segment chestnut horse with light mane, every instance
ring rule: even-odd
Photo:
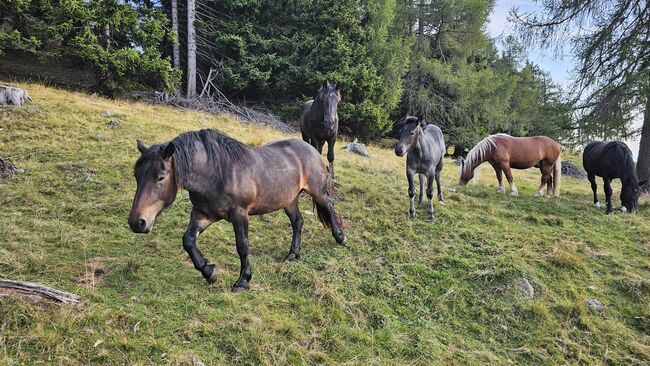
[[[505,193],[505,188],[502,178],[502,173],[504,173],[510,185],[511,195],[518,195],[517,189],[513,182],[511,168],[518,169],[526,169],[532,167],[538,167],[542,173],[541,183],[535,195],[543,195],[543,186],[547,184],[547,196],[559,196],[561,177],[561,161],[559,144],[547,136],[521,137],[514,137],[504,134],[497,134],[488,137],[479,142],[468,154],[466,158],[461,162],[459,184],[464,185],[471,180],[474,175],[474,170],[486,160],[494,167],[499,184],[498,192]]]

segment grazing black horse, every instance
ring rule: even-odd
[[[439,204],[444,204],[441,188],[441,173],[443,166],[443,160],[446,149],[442,132],[436,125],[427,125],[421,116],[419,117],[407,117],[401,132],[401,136],[395,147],[395,155],[402,156],[407,152],[406,167],[406,173],[409,185],[408,192],[410,200],[409,213],[409,217],[415,218],[414,199],[415,194],[414,181],[414,174],[418,173],[420,185],[419,200],[419,204],[423,202],[424,180],[425,176],[427,180],[427,194],[429,210],[429,219],[434,219],[433,194],[433,182],[435,178],[437,189]]]
[[[334,165],[334,147],[338,133],[338,125],[339,121],[337,111],[338,104],[341,100],[341,96],[339,86],[326,81],[319,90],[314,100],[307,101],[302,107],[300,117],[300,126],[303,140],[309,143],[321,154],[324,143],[328,142],[328,149],[327,156],[331,178],[335,180]]]
[[[595,176],[599,176],[603,178],[604,188],[606,198],[608,214],[613,212],[611,200],[612,193],[611,180],[616,178],[620,178],[622,183],[622,190],[620,196],[624,210],[634,214],[637,210],[639,191],[639,183],[635,171],[635,166],[630,149],[624,142],[618,141],[612,141],[608,142],[600,141],[590,142],[584,149],[583,156],[583,164],[588,176],[593,192],[593,198],[594,206],[601,207],[597,197],[597,188]]]
[[[137,233],[147,233],[151,231],[157,215],[174,201],[179,188],[187,189],[193,206],[188,227],[183,237],[183,246],[189,255],[195,267],[210,284],[218,278],[215,265],[208,263],[196,246],[196,238],[212,223],[224,219],[232,223],[235,233],[237,250],[241,263],[240,276],[233,286],[233,292],[238,292],[248,288],[252,275],[248,260],[248,229],[249,215],[259,215],[283,208],[291,221],[293,236],[288,261],[300,258],[300,243],[303,220],[299,211],[298,201],[300,193],[304,191],[312,197],[319,219],[325,226],[329,227],[337,243],[343,243],[345,239],[341,221],[328,194],[328,174],[319,154],[308,144],[297,139],[279,141],[257,148],[251,148],[212,129],[184,133],[167,143],[147,147],[138,139],[137,146],[141,154],[134,168],[137,188],[128,222],[132,230]]]

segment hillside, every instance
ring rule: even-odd
[[[191,204],[180,195],[174,205],[160,216],[150,235],[133,234],[126,222],[135,189],[132,167],[138,156],[135,138],[151,143],[169,140],[184,131],[213,126],[252,146],[291,137],[271,129],[237,122],[228,118],[102,98],[24,83],[35,103],[18,109],[0,110],[0,155],[27,171],[0,184],[0,277],[42,283],[84,296],[84,304],[73,306],[26,302],[0,296],[0,364],[190,364],[197,360],[210,364],[442,364],[447,365],[556,364],[641,365],[650,363],[650,203],[642,199],[639,215],[610,215],[592,207],[589,182],[564,177],[561,199],[533,198],[539,179],[538,170],[514,171],[520,197],[495,194],[496,180],[490,167],[484,165],[469,187],[457,186],[457,167],[448,159],[444,171],[445,206],[436,205],[437,220],[426,221],[426,209],[420,206],[416,220],[407,219],[408,200],[403,158],[396,157],[391,149],[369,146],[370,159],[341,152],[344,142],[337,143],[338,209],[347,223],[347,246],[336,245],[327,230],[317,222],[307,197],[300,201],[305,221],[300,262],[284,262],[291,240],[290,224],[283,211],[251,219],[250,237],[253,278],[250,291],[235,295],[229,291],[240,267],[229,222],[214,223],[198,240],[199,249],[221,270],[216,284],[206,285],[180,245]],[[532,300],[520,289],[523,277],[535,288]],[[605,310],[593,310],[586,304],[591,297],[603,302]],[[106,126],[105,110],[122,122],[119,126]],[[614,185],[615,207],[620,206],[618,183]]]

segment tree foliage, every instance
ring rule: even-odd
[[[96,89],[110,95],[114,95],[124,90],[137,88],[172,89],[176,87],[178,76],[171,68],[169,60],[162,57],[159,49],[163,43],[170,40],[167,17],[160,9],[135,2],[111,0],[68,0],[64,1],[46,0],[1,0],[0,5],[0,53],[4,50],[18,50],[31,53],[39,57],[49,59],[70,58],[80,65],[89,65],[96,74]]]

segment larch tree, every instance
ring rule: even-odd
[[[196,34],[194,25],[195,19],[195,0],[188,0],[187,3],[187,93],[186,98],[194,98],[196,95]]]
[[[575,70],[576,81],[573,91],[577,101],[575,107],[583,112],[587,120],[596,125],[595,130],[607,131],[614,130],[625,131],[633,119],[643,113],[643,123],[637,167],[637,174],[640,182],[646,182],[642,188],[649,192],[650,185],[647,181],[650,174],[650,8],[646,0],[625,0],[614,2],[603,0],[569,1],[546,0],[541,3],[542,11],[539,15],[521,12],[514,8],[510,15],[516,22],[520,36],[529,44],[559,49],[568,41],[578,61]],[[606,134],[601,134],[600,138],[607,138]]]

